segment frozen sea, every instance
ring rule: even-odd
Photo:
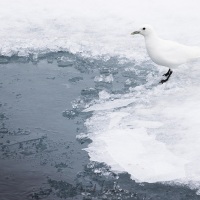
[[[147,55],[144,44],[144,39],[140,36],[131,37],[130,33],[136,30],[141,24],[148,23],[153,25],[161,37],[179,42],[188,45],[200,46],[199,9],[200,5],[199,1],[166,1],[150,0],[132,1],[112,0],[108,1],[100,0],[93,1],[67,0],[37,0],[33,1],[17,0],[0,0],[0,144],[0,200],[43,199],[51,200],[68,199],[85,199],[188,200],[195,200],[200,199],[200,120],[200,80],[200,61],[186,64],[176,69],[167,84],[158,84],[163,75],[168,69],[154,64]]]

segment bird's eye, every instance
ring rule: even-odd
[[[144,26],[143,30],[147,29],[145,28]]]

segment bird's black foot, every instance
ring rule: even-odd
[[[166,76],[168,76],[165,80],[161,80],[160,83],[162,83],[162,84],[166,82],[167,80],[168,82],[168,80],[173,72],[173,71],[169,69],[168,73],[167,71],[168,75]]]
[[[166,82],[167,80],[166,78],[165,80],[161,80],[160,83],[162,83],[162,84]]]
[[[163,74],[163,76],[169,76],[170,72],[172,72],[170,68],[167,73]]]

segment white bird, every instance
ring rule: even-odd
[[[157,35],[155,31],[151,25],[144,25],[137,31],[133,31],[135,32],[131,33],[132,35],[139,34],[143,35],[145,39],[146,48],[149,56],[156,64],[164,66],[169,67],[168,73],[164,74],[164,76],[168,77],[164,80],[161,80],[161,84],[167,81],[171,75],[172,74],[172,70],[170,68],[173,68],[185,63],[189,62],[195,59],[200,58],[200,49],[199,47],[183,45],[176,42],[162,39]]]

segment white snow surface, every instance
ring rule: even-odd
[[[174,40],[184,44],[200,46],[200,29],[198,25],[199,21],[199,0],[194,0],[192,2],[188,0],[183,1],[179,0],[175,1],[143,0],[139,1],[133,0],[108,0],[83,0],[28,0],[0,0],[0,54],[9,56],[16,54],[22,56],[26,56],[33,53],[40,54],[53,51],[67,50],[73,53],[80,53],[83,55],[97,57],[107,55],[111,56],[115,55],[134,59],[139,61],[144,59],[146,52],[144,48],[144,42],[142,37],[134,38],[129,34],[137,29],[141,24],[147,23],[152,24],[160,35],[165,38]]]
[[[115,172],[128,172],[135,181],[142,182],[169,182],[186,184],[193,188],[199,188],[200,178],[200,125],[199,121],[200,117],[200,82],[195,79],[196,76],[200,76],[199,63],[196,63],[195,66],[191,66],[185,67],[185,72],[181,69],[176,71],[175,75],[171,77],[170,81],[165,84],[155,86],[149,90],[148,84],[142,85],[135,88],[130,88],[130,93],[121,96],[119,104],[119,94],[114,101],[115,95],[110,94],[107,99],[99,99],[98,103],[86,109],[85,111],[93,111],[93,116],[86,121],[86,125],[88,129],[88,135],[93,141],[85,150],[89,153],[91,160],[107,163]],[[193,67],[193,71],[188,70]]]

